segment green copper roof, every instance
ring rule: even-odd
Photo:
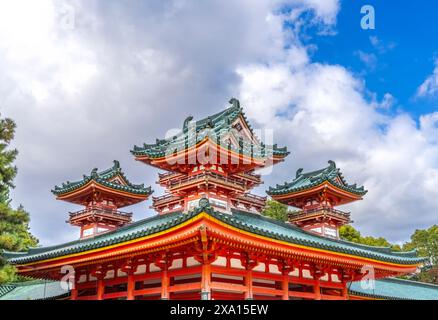
[[[106,187],[117,190],[131,193],[141,195],[150,195],[152,192],[151,187],[145,187],[144,184],[136,185],[131,183],[126,177],[122,171],[120,165],[119,161],[114,160],[114,166],[106,170],[99,172],[96,168],[92,170],[90,176],[84,175],[82,180],[74,182],[67,182],[62,184],[62,186],[56,186],[51,192],[57,196],[60,196],[78,189],[82,187],[88,183],[92,180]],[[121,178],[124,184],[113,182],[110,181],[117,176]]]
[[[13,264],[22,264],[86,251],[91,249],[100,248],[124,242],[163,231],[180,224],[204,212],[231,226],[256,234],[291,243],[340,253],[344,253],[366,258],[370,258],[383,261],[409,265],[423,262],[425,258],[418,258],[415,251],[409,252],[392,252],[390,248],[371,247],[339,240],[335,240],[312,234],[294,226],[255,214],[235,210],[230,214],[216,212],[210,207],[208,201],[200,202],[200,207],[186,214],[177,212],[148,218],[107,233],[88,239],[84,239],[50,247],[29,249],[29,252],[21,253],[4,252],[3,256]]]
[[[159,158],[187,148],[189,148],[204,140],[207,136],[215,140],[219,144],[224,145],[225,142],[219,140],[229,133],[233,135],[239,143],[239,149],[232,145],[226,146],[232,151],[257,158],[265,158],[271,156],[287,156],[289,153],[286,147],[278,149],[277,145],[269,146],[261,142],[260,147],[256,147],[252,142],[247,139],[239,139],[232,127],[235,120],[241,115],[246,123],[252,134],[254,134],[252,129],[242,109],[238,100],[233,98],[230,102],[232,106],[220,112],[206,118],[196,121],[195,125],[191,126],[193,117],[188,117],[184,122],[182,132],[169,139],[156,139],[156,143],[152,144],[143,144],[143,146],[135,146],[131,152],[134,156],[147,156],[151,158]]]
[[[276,187],[270,187],[267,193],[270,195],[281,195],[306,190],[319,185],[324,182],[328,182],[339,188],[357,195],[362,196],[367,193],[363,186],[359,188],[356,184],[350,185],[346,182],[340,171],[336,166],[335,162],[329,160],[329,166],[323,169],[307,173],[303,173],[303,169],[299,169],[296,174],[296,178],[290,183],[285,182],[283,185],[276,185]]]
[[[39,280],[31,281],[17,283],[12,283],[4,285],[0,285],[0,300],[44,300],[55,299],[68,296],[70,292],[65,290],[61,287],[60,282],[49,281]]]
[[[388,279],[375,280],[374,284],[374,288],[361,285],[361,282],[356,282],[349,284],[349,290],[350,294],[366,297],[396,300],[438,300],[438,285],[435,285],[400,279],[394,278],[386,278]]]

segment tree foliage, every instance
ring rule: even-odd
[[[268,200],[265,208],[262,212],[262,215],[273,218],[273,219],[285,222],[288,218],[288,215],[290,211],[288,210],[288,206],[278,202],[274,200]]]
[[[388,240],[382,237],[377,238],[369,236],[363,237],[360,232],[350,225],[345,225],[340,228],[339,233],[341,239],[352,242],[365,245],[379,247],[391,247],[395,251],[401,251],[401,247],[398,245],[391,244]]]
[[[428,262],[423,269],[421,273],[417,276],[418,280],[426,282],[434,283],[438,283],[438,225],[435,225],[425,230],[416,230],[411,237],[411,241],[404,244],[403,249],[409,251],[415,249],[417,250],[419,255],[428,258]]]
[[[17,209],[13,209],[10,204],[9,193],[10,189],[14,187],[13,181],[17,173],[17,169],[13,164],[19,152],[15,149],[9,149],[9,143],[13,140],[16,126],[12,120],[7,118],[3,119],[0,118],[0,252],[4,250],[9,251],[22,251],[37,245],[38,241],[29,231],[29,215],[21,205]],[[6,261],[0,257],[0,283],[7,282],[15,279],[15,271],[13,267],[6,264]]]

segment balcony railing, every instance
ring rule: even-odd
[[[160,180],[163,180],[179,176],[183,176],[184,174],[177,172],[167,172],[165,173],[159,173],[158,175]]]
[[[258,196],[253,194],[247,193],[246,193],[236,197],[237,200],[245,201],[249,202],[253,202],[257,204],[264,205],[265,205],[267,198],[267,197]]]
[[[180,200],[184,200],[181,197],[170,194],[168,194],[161,196],[152,198],[153,202],[153,206],[156,206],[171,202]]]
[[[239,188],[243,190],[245,189],[245,184],[233,179],[211,172],[204,172],[199,174],[187,177],[183,179],[170,183],[170,189],[180,188],[189,184],[196,181],[209,180],[215,181],[217,183]]]
[[[122,218],[126,220],[132,218],[132,213],[124,212],[113,209],[105,208],[94,206],[75,212],[71,212],[69,213],[70,219],[76,219],[82,216],[85,216],[91,214],[100,214],[108,216],[111,216],[118,219]]]
[[[237,173],[233,175],[239,178],[249,180],[259,184],[261,183],[261,176],[257,174],[251,173]]]
[[[350,220],[350,218],[351,214],[349,212],[345,212],[326,206],[320,206],[312,208],[302,210],[300,211],[295,211],[289,214],[289,220],[295,220],[299,219],[300,220],[303,218],[307,217],[312,216],[318,213],[321,213],[325,215],[331,215],[339,218],[345,220]]]

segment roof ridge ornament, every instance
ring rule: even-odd
[[[240,109],[240,102],[239,100],[235,98],[231,98],[229,102],[231,105],[232,103],[232,108]]]
[[[199,205],[200,209],[205,209],[210,207],[210,203],[208,199],[209,198],[204,197],[199,200]]]
[[[97,178],[98,176],[98,168],[93,168],[93,170],[91,172],[91,177],[93,178]]]
[[[184,121],[183,128],[184,131],[188,129],[188,127],[189,123],[193,120],[193,116],[189,115]]]
[[[206,126],[210,128],[214,128],[214,124],[211,117],[212,116],[208,116]]]
[[[328,162],[330,166],[328,167],[331,169],[336,169],[336,165],[335,161],[331,160],[328,161]]]
[[[297,178],[303,174],[301,173],[305,170],[303,168],[299,168],[296,173],[296,178]]]

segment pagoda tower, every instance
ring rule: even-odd
[[[302,210],[293,212],[289,216],[289,222],[298,226],[305,230],[333,238],[339,238],[339,228],[344,225],[351,223],[350,213],[345,212],[335,209],[336,206],[342,205],[359,200],[368,192],[362,187],[357,187],[357,185],[348,185],[334,161],[329,161],[329,166],[323,169],[307,173],[303,173],[303,169],[298,170],[295,178],[292,182],[274,187],[270,187],[267,193],[275,200],[289,206],[294,206]]]
[[[51,192],[58,197],[57,199],[84,206],[85,208],[77,212],[72,212],[66,222],[72,225],[80,227],[80,238],[88,238],[117,228],[130,223],[132,220],[132,213],[122,212],[118,209],[128,206],[147,200],[152,193],[151,187],[145,188],[143,184],[139,185],[131,184],[122,171],[119,162],[115,159],[113,167],[98,173],[98,169],[93,169],[89,176],[84,175],[82,180],[74,182],[69,182],[63,183],[61,187],[57,186]]]
[[[166,194],[160,197],[154,197],[152,207],[160,214],[175,212],[186,212],[198,206],[199,200],[207,197],[212,207],[219,211],[230,213],[232,208],[258,213],[263,210],[267,198],[254,195],[248,191],[261,184],[261,177],[253,171],[281,162],[289,153],[286,148],[279,148],[275,145],[266,145],[256,137],[237,99],[230,99],[231,106],[223,111],[195,122],[191,116],[185,120],[181,132],[169,139],[157,139],[155,144],[145,144],[141,147],[137,146],[131,151],[137,160],[165,171],[159,175],[159,179],[157,183],[166,189]]]

